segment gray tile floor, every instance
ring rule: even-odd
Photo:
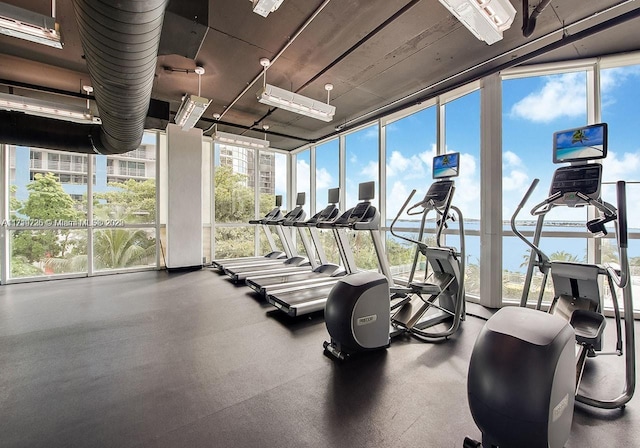
[[[466,375],[471,349],[483,322],[470,316],[457,336],[443,344],[425,344],[409,339],[398,340],[387,350],[340,365],[322,355],[322,342],[328,337],[321,315],[292,320],[210,270],[185,273],[150,272],[0,287],[0,447],[434,447],[461,447],[465,435],[479,436],[468,409],[466,399]],[[577,407],[569,447],[617,447],[640,446],[640,398],[636,397],[624,411],[595,411]],[[622,372],[618,358],[608,357],[597,359],[585,374],[585,387],[598,388],[598,395],[617,394]],[[472,305],[476,313],[486,311]]]

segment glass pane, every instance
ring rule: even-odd
[[[464,217],[465,239],[465,290],[467,294],[479,295],[480,289],[479,264],[480,254],[480,129],[480,91],[475,91],[445,104],[445,146],[447,152],[461,152],[459,177],[455,178],[456,186],[454,198],[452,203],[459,208]],[[447,236],[447,243],[460,249],[459,236]],[[451,229],[458,227],[457,223],[452,223]]]
[[[503,81],[503,217],[505,224],[502,231],[509,231],[508,221],[534,178],[540,178],[539,185],[518,217],[518,229],[534,232],[535,220],[528,212],[532,206],[547,197],[553,173],[558,166],[552,163],[552,135],[556,131],[587,125],[586,72],[575,72],[556,75],[523,78]],[[520,295],[526,267],[523,261],[527,247],[516,238],[504,236],[503,241],[503,279],[504,299]],[[587,218],[586,208],[576,209],[560,207],[551,211],[545,220],[545,231],[583,231]],[[547,256],[585,258],[586,244],[584,239],[564,238],[560,239],[543,235],[540,246]],[[514,280],[515,276],[522,276],[522,281]]]
[[[615,182],[624,179],[627,183],[628,227],[630,234],[628,254],[631,266],[633,297],[640,297],[640,239],[640,208],[633,206],[640,201],[640,185],[634,182],[640,181],[640,149],[636,142],[637,119],[640,114],[640,65],[635,65],[601,70],[602,121],[608,123],[608,136],[609,148],[607,158],[603,160],[603,177],[607,184],[603,185],[602,196],[605,201],[616,204]],[[603,263],[610,259],[616,260],[614,239],[603,241],[602,250]],[[605,288],[605,304],[611,306],[609,288]],[[640,300],[636,300],[634,304],[636,311],[640,311]],[[618,290],[618,298],[621,303],[622,295]],[[609,234],[616,234],[612,227]]]
[[[316,212],[323,210],[328,204],[328,189],[339,187],[339,140],[335,139],[316,147]]]
[[[255,216],[254,205],[254,194],[253,181],[249,182],[249,160],[253,161],[254,149],[241,148],[225,145],[216,144],[216,155],[214,177],[215,195],[214,199],[215,207],[215,219],[217,223],[246,223]]]
[[[106,229],[95,230],[93,234],[94,258],[94,270],[98,271],[156,266],[156,250],[155,229],[110,228]]]
[[[132,224],[150,224],[156,221],[156,132],[145,132],[141,145],[136,150],[123,154],[106,156],[102,155],[96,156],[96,184],[94,188],[94,217],[100,220],[121,220],[125,225]]]
[[[339,254],[337,243],[332,231],[327,229],[318,229],[320,242],[324,251],[328,262],[339,265],[343,265],[342,261]]]
[[[389,227],[399,211],[401,206],[413,189],[417,190],[414,202],[424,195],[431,184],[432,159],[436,152],[436,107],[431,107],[388,124],[386,128],[386,149],[387,153],[386,168],[387,185],[386,198],[386,226]],[[415,245],[386,232],[386,253],[394,278],[407,280],[414,261]],[[416,240],[418,235],[416,230],[420,225],[420,216],[409,216],[405,214],[396,223],[397,233]]]
[[[296,155],[296,187],[295,194],[304,192],[306,194],[305,199],[305,204],[303,207],[307,217],[309,217],[311,208],[310,205],[310,151],[306,150]]]
[[[9,278],[59,274],[74,272],[86,272],[86,232],[78,228],[88,227],[86,201],[87,187],[88,155],[75,155],[46,149],[8,146],[10,170],[9,199],[10,260]],[[76,258],[77,263],[69,263],[70,258]]]
[[[275,198],[276,194],[283,195],[283,203],[284,205],[285,196],[282,192],[283,189],[286,194],[286,156],[282,154],[277,154],[273,152],[260,151],[259,177],[260,199],[260,216],[264,216],[275,207]],[[284,163],[282,163],[282,158],[284,158]],[[284,178],[284,182],[283,180],[278,178]]]
[[[403,280],[408,280],[414,260],[416,245],[396,237],[389,232],[386,232],[386,252],[392,275],[394,279]],[[417,239],[417,232],[395,232],[410,238]],[[424,270],[424,265],[421,269]]]
[[[347,209],[356,205],[358,201],[358,186],[360,182],[376,181],[376,197],[370,202],[377,208],[379,203],[378,192],[379,185],[378,174],[379,153],[378,142],[378,125],[376,124],[353,133],[346,135],[346,205]]]
[[[386,125],[386,152],[387,156],[386,165],[386,211],[387,227],[391,224],[405,200],[413,189],[417,190],[415,198],[423,197],[431,184],[431,178],[432,160],[436,153],[436,107],[431,107]]]
[[[254,255],[254,227],[235,227],[231,228],[217,227],[215,231],[215,258],[220,259],[236,257],[246,257]]]
[[[361,231],[347,230],[348,238],[350,246],[354,254],[356,265],[359,270],[378,270],[379,263],[370,233],[367,231]]]
[[[268,242],[268,240],[264,231],[264,228],[261,228],[259,232],[260,249],[259,254],[266,254],[271,253],[272,249]],[[272,235],[274,244],[277,251],[284,252],[283,246],[282,242],[275,231],[271,231]]]
[[[24,230],[10,231],[10,249],[11,259],[9,277],[16,278],[87,272],[87,231],[78,229],[66,230]]]

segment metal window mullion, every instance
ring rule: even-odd
[[[161,234],[160,211],[162,205],[160,199],[160,187],[161,183],[160,180],[161,174],[160,164],[161,166],[160,158],[161,160],[160,151],[160,133],[156,131],[155,136],[155,199],[156,203],[155,212],[155,237],[156,245],[155,243],[156,259],[156,269],[160,269],[161,245]]]
[[[215,171],[215,145],[214,141],[210,139],[208,142],[209,146],[210,156],[209,183],[211,207],[210,208],[210,248],[211,260],[216,259],[215,254],[215,231],[216,227],[215,216],[215,209],[216,205],[215,196],[215,185],[214,181],[215,177],[214,175]]]
[[[378,165],[379,189],[379,208],[382,224],[379,230],[381,237],[381,243],[384,257],[386,257],[386,231],[387,227],[386,206],[387,193],[386,174],[386,126],[381,119],[378,122],[378,155],[379,161]]]
[[[446,154],[446,143],[445,114],[445,104],[441,102],[439,97],[436,104],[437,109],[436,118],[436,155]]]
[[[346,135],[342,133],[339,137],[339,180],[340,194],[339,209],[344,212],[346,209],[346,187],[347,189],[346,180]]]
[[[97,165],[96,155],[91,153],[88,157],[87,178],[88,182],[87,183],[87,218],[88,222],[87,235],[87,276],[94,276],[94,260],[93,233],[94,229],[93,222],[94,219],[93,214],[93,169],[94,159]]]
[[[8,208],[10,191],[9,184],[9,152],[6,145],[0,143],[0,159],[2,162],[2,169],[0,172],[0,218],[2,222],[0,238],[0,263],[1,267],[0,274],[0,284],[6,284],[8,276],[8,267],[9,263],[8,250],[8,245],[9,233],[6,225],[4,225],[9,216],[9,212]]]
[[[253,149],[254,158],[253,163],[253,171],[254,194],[254,219],[258,219],[260,211],[260,196],[259,173],[259,164],[260,150],[256,149]],[[258,256],[260,249],[260,241],[259,226],[254,226],[254,256]]]
[[[587,124],[599,123],[601,119],[600,94],[600,86],[599,65],[597,60],[592,66],[586,69],[586,92],[587,102],[586,106],[587,110]],[[587,263],[601,263],[601,241],[597,238],[589,238],[587,241]],[[597,213],[594,206],[587,206],[587,220],[591,220],[597,217]],[[604,285],[600,285],[602,290],[604,290]]]
[[[310,186],[310,193],[309,197],[310,203],[309,205],[310,215],[309,217],[314,215],[316,212],[316,203],[317,199],[316,194],[316,156],[316,146],[314,145],[310,147],[310,180],[309,178]]]

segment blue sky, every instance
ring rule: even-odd
[[[547,196],[552,173],[558,167],[552,163],[552,138],[554,132],[587,125],[586,72],[507,80],[503,84],[503,219],[508,220],[515,207],[534,178],[540,178],[539,186],[529,202],[527,209]],[[640,66],[602,70],[601,83],[603,120],[609,124],[609,155],[604,161],[604,181],[627,180],[640,180],[640,141],[635,136],[640,109],[640,90],[636,87],[640,78]],[[387,195],[388,219],[392,217],[412,189],[418,189],[417,197],[424,194],[431,182],[431,165],[435,150],[435,108],[433,107],[387,125]],[[460,176],[456,180],[457,187],[455,201],[467,218],[479,218],[480,120],[480,97],[477,91],[446,104],[446,152],[461,152]],[[377,125],[347,135],[347,205],[352,206],[357,201],[357,183],[377,178]],[[327,189],[338,185],[338,141],[334,140],[317,148],[317,169],[318,205],[325,202]],[[585,209],[573,210],[563,208],[554,211],[550,219],[585,220]],[[307,154],[298,157],[298,174],[302,184],[309,171]],[[629,202],[640,200],[640,186],[628,186]],[[604,199],[614,202],[613,187],[603,186]],[[640,210],[633,210],[634,222],[640,222]],[[523,213],[520,218],[527,218],[528,213]]]

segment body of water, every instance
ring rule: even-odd
[[[588,238],[560,237],[546,237],[542,236],[540,244],[541,249],[548,257],[555,253],[564,252],[575,256],[578,261],[586,260]],[[515,272],[526,272],[526,266],[521,266],[530,252],[528,246],[517,237],[513,236],[503,238],[503,269]],[[478,264],[480,257],[480,235],[470,235],[471,232],[480,232],[480,221],[473,221],[465,221],[465,229],[466,235],[465,242],[467,263]],[[581,232],[586,231],[585,223],[578,223],[550,222],[543,227],[543,232]],[[640,256],[640,240],[630,240],[629,249],[629,257]],[[528,221],[518,225],[519,230],[525,232],[533,232],[535,228],[535,222]],[[417,228],[420,223],[416,221],[399,221],[395,227],[410,228]],[[610,251],[617,251],[615,238],[605,238],[605,244],[610,245]],[[447,237],[453,246],[458,247],[459,243],[457,235],[452,235]],[[502,227],[504,232],[511,232],[510,224],[506,224]],[[455,222],[450,228],[457,230],[458,226]],[[433,230],[433,223],[428,223],[429,228]],[[391,220],[387,221],[387,226],[391,226]],[[395,239],[404,244],[403,240]],[[389,232],[389,238],[394,238]],[[602,252],[607,253],[607,247]]]

